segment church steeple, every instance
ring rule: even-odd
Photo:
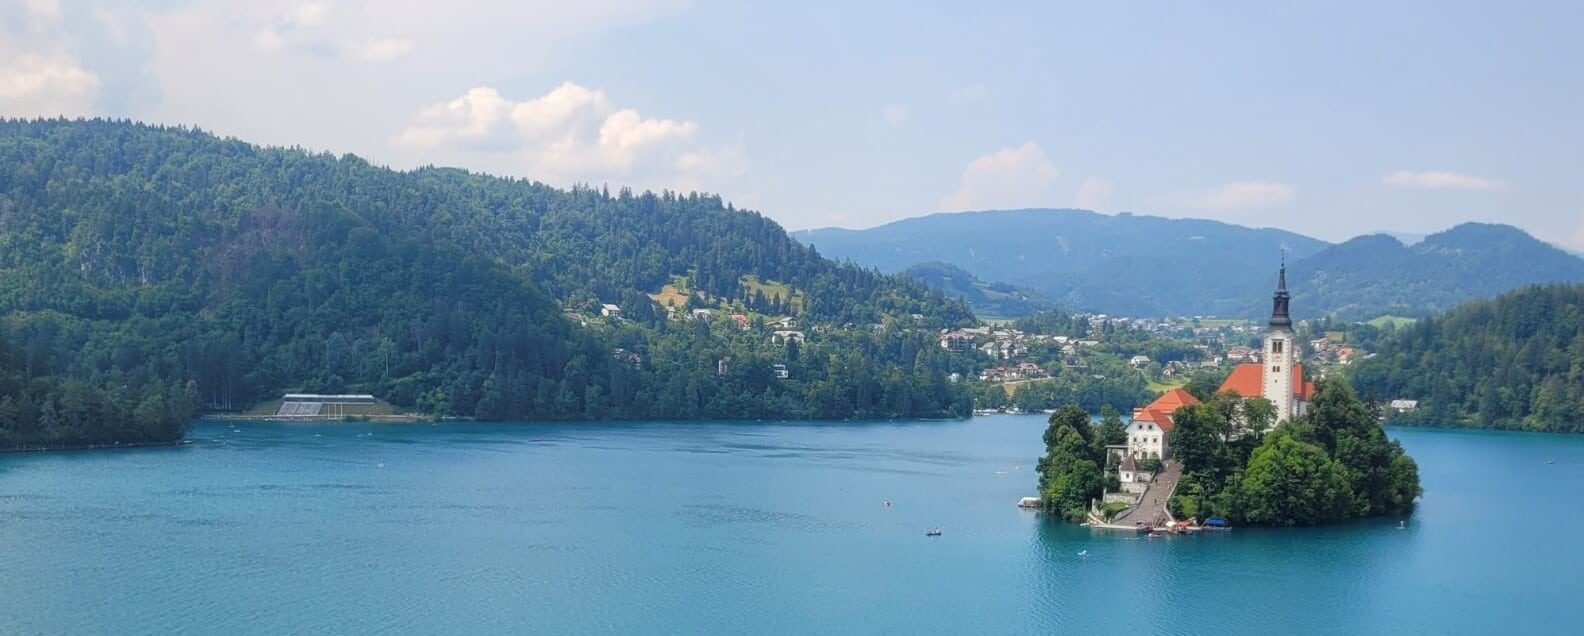
[[[1272,316],[1268,325],[1272,328],[1278,328],[1291,329],[1292,322],[1289,313],[1289,294],[1286,288],[1285,273],[1285,255],[1283,255],[1282,264],[1279,274],[1277,288],[1274,295]]]

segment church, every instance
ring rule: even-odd
[[[1280,271],[1274,297],[1272,314],[1263,339],[1260,362],[1239,363],[1218,389],[1218,393],[1232,392],[1242,397],[1264,397],[1275,406],[1277,424],[1305,414],[1314,389],[1313,383],[1305,379],[1301,357],[1289,312],[1289,294],[1286,288],[1284,264]]]

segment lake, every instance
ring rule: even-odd
[[[1426,495],[1405,531],[1392,519],[1320,529],[1260,530],[1153,540],[1093,532],[1014,507],[1018,497],[1033,494],[1043,416],[995,416],[962,421],[865,423],[371,424],[199,423],[188,447],[0,456],[0,634],[572,633],[969,634],[1090,633],[1513,633],[1555,631],[1584,622],[1578,529],[1584,525],[1584,438],[1533,434],[1407,429],[1391,430],[1419,462]]]

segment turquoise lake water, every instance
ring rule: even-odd
[[[1321,529],[1235,531],[1225,535],[1143,540],[1061,524],[1013,506],[1018,497],[1032,493],[1043,417],[1001,416],[951,422],[331,425],[201,422],[184,448],[0,456],[0,634],[577,633],[647,634],[1416,633],[1566,633],[1584,620],[1584,548],[1576,538],[1584,521],[1584,437],[1434,430],[1392,430],[1420,463],[1426,496],[1405,531],[1393,519]]]

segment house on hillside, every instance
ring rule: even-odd
[[[941,347],[949,351],[962,353],[972,351],[977,337],[960,329],[955,331],[949,331],[942,334],[939,341]]]
[[[770,321],[766,324],[773,329],[788,330],[795,330],[799,324],[795,318],[789,316]]]
[[[612,304],[603,304],[600,311],[601,316],[609,318],[621,318],[621,310],[618,305]]]

